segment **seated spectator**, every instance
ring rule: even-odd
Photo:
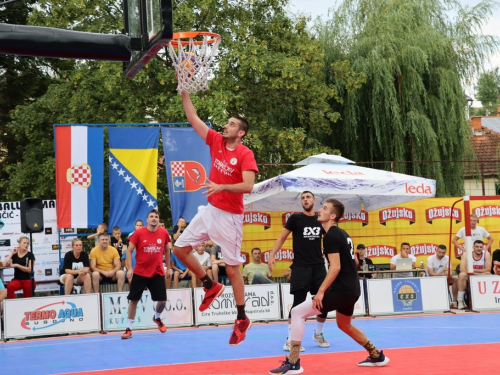
[[[99,224],[95,234],[93,234],[86,237],[91,240],[94,239],[95,243],[94,247],[95,246],[98,246],[98,238],[99,234],[104,233],[102,234],[107,234],[108,230],[108,226],[106,223],[103,223]]]
[[[499,275],[500,275],[500,249],[497,249],[493,252],[492,257],[492,274]]]
[[[3,299],[4,301],[7,297],[7,290],[4,285],[1,279],[0,280],[0,316],[3,312]]]
[[[210,256],[211,256],[211,252],[214,245],[214,242],[210,240],[209,240],[205,242],[205,250],[209,255]]]
[[[359,271],[363,271],[364,269],[364,265],[366,264],[369,271],[377,269],[376,268],[371,259],[365,257],[366,253],[366,248],[364,244],[358,244],[356,253],[358,262],[357,266],[357,270]],[[374,273],[360,274],[359,277],[361,279],[365,278],[368,279],[372,279],[377,277],[377,273],[375,271]]]
[[[121,259],[124,252],[123,251],[123,241],[121,235],[122,235],[121,230],[119,226],[115,226],[112,230],[112,235],[110,239],[110,243],[112,247],[116,248]],[[124,262],[122,262],[122,269],[124,266]]]
[[[261,248],[253,248],[251,252],[252,256],[252,262],[244,266],[242,275],[244,280],[245,284],[255,285],[256,284],[264,284],[273,283],[272,278],[272,273],[269,268],[268,264],[261,262]]]
[[[392,257],[390,261],[390,270],[396,270],[396,263],[398,259],[411,259],[412,264],[412,268],[415,268],[416,257],[410,253],[410,244],[404,241],[401,245],[400,253]],[[410,272],[402,272],[394,273],[392,277],[395,278],[406,278],[413,277],[413,272],[409,271]]]
[[[170,260],[171,262],[171,267],[174,271],[173,278],[174,276],[174,289],[178,289],[179,285],[179,281],[183,281],[185,280],[187,281],[191,279],[189,272],[189,271],[185,265],[177,258],[173,252],[172,251]]]
[[[211,265],[210,256],[205,250],[205,245],[206,244],[202,243],[196,247],[196,251],[194,255],[198,260],[204,269],[207,274],[211,279],[213,278],[211,269]],[[193,288],[198,287],[198,280],[199,280],[194,273],[190,271],[190,275],[192,280],[192,286]]]
[[[286,277],[286,282],[289,283],[291,279],[291,276],[292,272],[291,268],[287,268],[287,269],[283,271],[283,275],[282,275],[285,279]]]
[[[110,240],[108,234],[101,233],[98,237],[99,242],[99,246],[93,248],[90,253],[90,268],[92,272],[92,284],[95,293],[99,293],[99,288],[100,282],[117,283],[118,292],[122,292],[125,281],[125,274],[121,267],[121,262],[117,249],[109,245]]]
[[[482,240],[475,240],[473,246],[472,254],[473,262],[473,271],[474,275],[483,275],[491,273],[491,258],[489,252],[484,249],[484,244]],[[464,309],[467,307],[464,301],[465,292],[469,278],[467,272],[467,257],[465,252],[461,258],[460,267],[460,273],[458,276],[458,309]]]
[[[181,234],[182,234],[187,225],[186,222],[186,220],[182,217],[180,217],[177,223],[173,228],[173,236],[172,236],[174,241],[172,242],[176,243],[175,242],[180,235]]]
[[[218,281],[219,276],[227,276],[226,269],[222,254],[221,248],[219,245],[215,244],[212,248],[211,255],[212,272],[213,280]]]
[[[9,299],[15,298],[15,291],[23,289],[23,297],[32,297],[32,287],[31,274],[34,267],[35,257],[32,252],[28,252],[29,244],[29,240],[27,236],[22,236],[18,239],[19,247],[15,248],[5,259],[6,266],[11,266],[15,268],[14,273],[14,277],[7,285],[7,295]],[[36,282],[34,287],[36,289]]]
[[[448,277],[448,272],[449,258],[446,254],[447,249],[445,245],[441,244],[436,251],[436,254],[432,255],[428,257],[426,266],[428,275],[431,277],[438,276],[444,276]],[[457,308],[458,276],[450,274],[448,280],[448,284],[452,286],[453,301],[451,307],[452,308]]]
[[[75,238],[72,242],[72,251],[67,252],[65,255],[63,265],[65,273],[60,278],[61,283],[65,285],[65,295],[70,295],[73,289],[73,285],[83,286],[86,294],[91,293],[90,263],[88,254],[82,251],[83,247],[81,239]]]

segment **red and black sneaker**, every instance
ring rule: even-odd
[[[199,307],[199,311],[204,311],[210,307],[214,300],[222,294],[224,290],[225,286],[215,281],[213,281],[213,286],[209,289],[204,288],[205,293],[204,298],[202,302]]]
[[[240,320],[236,319],[232,334],[231,335],[229,340],[229,344],[230,346],[234,346],[238,345],[242,342],[243,342],[246,336],[246,333],[250,328],[252,324],[247,315],[244,320]]]
[[[126,328],[126,330],[124,334],[122,334],[121,339],[128,339],[132,338],[132,330],[128,328]]]
[[[166,331],[166,327],[161,318],[155,318],[153,315],[153,321],[157,324],[158,328],[161,333],[165,333]]]

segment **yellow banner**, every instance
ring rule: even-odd
[[[345,213],[344,218],[340,221],[339,226],[348,232],[354,243],[355,247],[359,244],[365,244],[367,251],[366,255],[376,264],[387,264],[394,255],[398,254],[402,242],[410,242],[412,254],[417,258],[417,268],[422,260],[426,266],[428,256],[435,254],[438,245],[442,244],[446,245],[449,254],[451,240],[464,224],[464,209],[463,202],[456,203],[452,211],[451,206],[461,198],[432,198],[409,203],[397,205],[384,209],[370,212],[350,213]],[[247,263],[251,260],[250,252],[252,248],[259,247],[262,251],[262,261],[266,262],[276,240],[280,235],[289,216],[293,212],[270,213],[262,212],[246,212],[244,218],[242,251]],[[498,243],[500,228],[500,201],[484,200],[480,201],[471,201],[471,213],[475,213],[479,218],[479,225],[485,228],[495,240],[492,245],[492,251],[499,247]],[[283,245],[282,251],[276,255],[277,265],[273,272],[273,277],[281,277],[284,271],[291,265],[293,257],[292,244],[292,235],[290,235]],[[459,264],[458,251],[451,243],[451,256],[453,269]]]

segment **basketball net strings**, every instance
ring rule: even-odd
[[[210,66],[217,51],[220,42],[220,38],[214,38],[214,43],[208,44],[209,36],[203,36],[203,43],[195,46],[194,41],[191,37],[188,46],[181,46],[181,40],[177,38],[177,51],[169,42],[169,53],[173,63],[177,76],[178,81],[177,92],[186,91],[191,94],[203,91],[208,90],[208,78]],[[183,59],[185,60],[188,52],[194,54],[196,58],[196,66],[193,73],[190,64],[182,63]]]

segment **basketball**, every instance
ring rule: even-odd
[[[199,67],[199,63],[197,58],[195,54],[191,52],[183,52],[179,57],[176,62],[177,67],[181,69],[186,70],[191,73],[195,74]]]

